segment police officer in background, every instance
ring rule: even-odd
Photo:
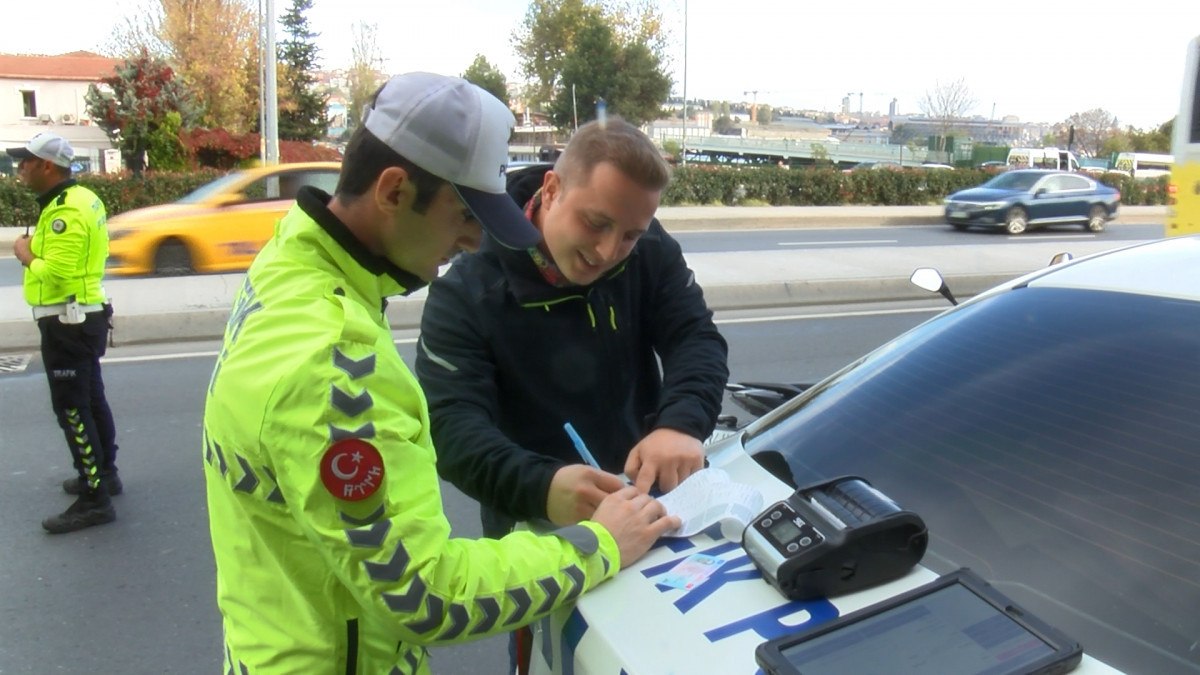
[[[52,534],[65,533],[113,521],[116,516],[109,496],[123,491],[115,464],[117,447],[113,417],[105,395],[99,360],[104,354],[112,310],[101,286],[108,250],[105,206],[94,193],[71,179],[72,148],[66,140],[49,132],[35,136],[25,147],[7,149],[7,154],[18,159],[18,178],[36,193],[41,212],[32,237],[27,234],[14,242],[13,253],[25,268],[23,285],[25,300],[30,304],[41,335],[41,352],[50,388],[52,407],[65,434],[78,476],[64,482],[63,489],[78,499],[64,512],[43,521],[43,527]]]

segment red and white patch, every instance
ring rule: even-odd
[[[378,450],[371,444],[361,439],[345,439],[334,443],[328,448],[321,460],[320,471],[322,482],[330,493],[338,499],[349,501],[360,501],[373,495],[382,484],[384,476],[384,467],[382,458]]]

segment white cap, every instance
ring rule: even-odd
[[[55,134],[49,133],[40,133],[30,140],[25,147],[13,148],[7,148],[6,153],[11,156],[19,159],[35,157],[49,161],[63,168],[70,168],[75,153],[67,140]]]
[[[394,151],[423,169],[451,183],[460,197],[488,233],[505,246],[516,249],[528,248],[540,241],[541,235],[506,191],[509,139],[516,120],[506,105],[481,88],[463,79],[421,72],[414,72],[393,77],[382,87],[364,119],[365,128]]]

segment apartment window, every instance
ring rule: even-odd
[[[22,90],[21,93],[23,103],[24,117],[29,118],[37,117],[36,97],[34,91],[30,90]]]

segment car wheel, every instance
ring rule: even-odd
[[[161,244],[155,254],[154,261],[154,274],[165,276],[174,276],[190,274],[194,272],[190,253],[186,245],[179,240],[171,239]]]
[[[1020,207],[1013,207],[1006,213],[1005,228],[1006,232],[1011,235],[1016,235],[1024,233],[1028,227],[1026,211]]]
[[[1093,205],[1090,210],[1086,227],[1090,232],[1103,232],[1106,226],[1107,214],[1107,210],[1101,205]]]

